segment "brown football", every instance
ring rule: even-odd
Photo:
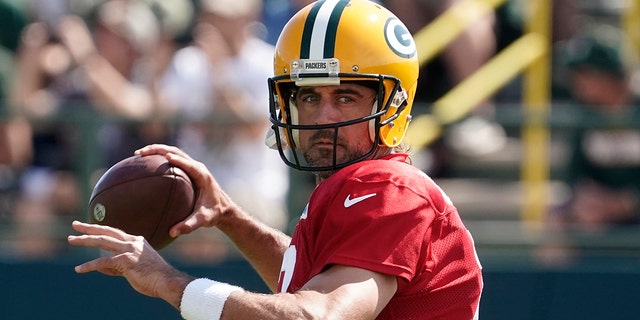
[[[96,184],[90,197],[88,211],[90,223],[112,226],[130,234],[144,236],[149,243],[157,250],[164,248],[174,240],[169,234],[170,228],[190,215],[193,209],[196,196],[196,190],[189,177],[183,170],[168,163],[164,156],[157,155],[133,156],[120,161],[107,170]]]

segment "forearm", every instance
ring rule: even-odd
[[[366,319],[374,319],[388,303],[396,291],[396,280],[394,276],[375,273],[367,270],[343,266],[333,266],[313,278],[301,289],[294,293],[260,294],[245,291],[231,285],[209,280],[200,279],[191,283],[187,289],[182,300],[181,313],[187,320],[214,319]]]
[[[187,274],[178,271],[174,269],[175,270],[164,275],[161,284],[162,284],[157,293],[158,297],[164,300],[178,310],[180,310],[180,306],[183,293],[188,284],[194,280],[195,278]]]
[[[298,319],[321,319],[326,318],[326,313],[332,309],[328,307],[321,307],[326,306],[324,296],[318,292],[310,291],[306,291],[294,294],[287,293],[271,295],[246,292],[233,293],[226,302],[222,313],[221,320],[242,319],[263,319],[267,320]]]
[[[123,117],[130,119],[143,119],[151,115],[154,110],[152,94],[147,90],[134,85],[110,65],[108,61],[98,55],[94,55],[85,60],[83,66],[89,85],[89,94],[97,103],[99,108],[103,108],[107,114]]]
[[[284,253],[290,243],[290,237],[278,230],[268,226],[236,208],[232,214],[229,214],[216,226],[226,234],[229,238],[243,254],[262,278],[272,291],[276,292],[279,273]]]
[[[187,320],[219,319],[223,320],[238,319],[262,319],[266,320],[299,319],[334,319],[343,318],[356,319],[345,315],[344,308],[340,308],[340,303],[331,305],[328,296],[315,291],[303,291],[293,294],[288,293],[272,294],[253,293],[228,284],[206,279],[199,279],[188,285],[180,306],[181,315]]]

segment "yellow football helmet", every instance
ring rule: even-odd
[[[321,0],[307,6],[294,15],[283,29],[276,45],[274,60],[274,77],[269,79],[270,101],[270,118],[273,129],[270,146],[278,149],[282,158],[288,165],[298,169],[315,171],[334,170],[370,157],[380,145],[394,147],[401,143],[411,118],[410,114],[417,84],[419,66],[415,43],[409,31],[397,17],[379,4],[365,0]],[[370,115],[356,120],[326,125],[298,125],[297,120],[297,109],[290,99],[295,87],[337,85],[342,81],[375,81],[378,89],[378,97]],[[297,131],[302,130],[334,129],[336,135],[339,127],[369,121],[371,139],[374,145],[369,153],[345,163],[335,163],[331,166],[319,168],[305,165],[297,147]]]

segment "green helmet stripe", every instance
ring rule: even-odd
[[[326,34],[325,39],[325,43],[324,54],[323,58],[334,58],[335,49],[336,35],[339,21],[343,11],[347,5],[349,1],[339,1],[330,16]]]
[[[343,11],[348,4],[350,0],[323,0],[316,3],[310,10],[304,26],[300,51],[300,59],[314,59],[331,58],[334,56],[336,36],[339,21]]]
[[[308,59],[309,57],[310,46],[312,33],[317,15],[324,1],[319,1],[312,7],[306,20],[304,26],[300,51],[300,59]]]

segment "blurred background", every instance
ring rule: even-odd
[[[380,2],[402,19],[417,40],[421,70],[412,123],[405,139],[413,146],[413,163],[434,178],[453,200],[475,240],[486,283],[480,310],[480,319],[637,319],[640,312],[640,163],[640,77],[640,0],[385,0]],[[314,186],[313,175],[289,170],[263,142],[269,126],[266,79],[271,75],[273,47],[284,24],[308,0],[0,0],[0,284],[0,319],[179,319],[179,314],[161,301],[137,295],[125,281],[98,274],[75,275],[73,265],[100,254],[93,250],[70,247],[66,241],[72,219],[87,220],[86,207],[94,184],[107,168],[149,143],[174,143],[205,164],[234,199],[263,221],[290,234]],[[223,235],[209,228],[180,238],[160,253],[183,270],[264,292],[268,289]]]

